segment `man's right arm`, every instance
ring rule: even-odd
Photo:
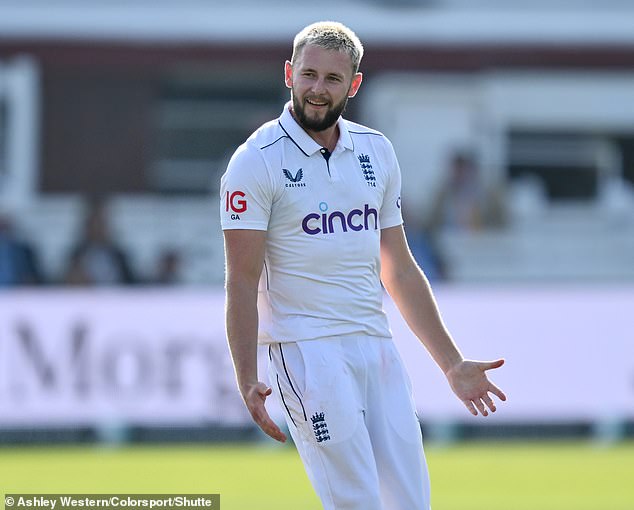
[[[286,437],[268,414],[264,404],[266,399],[271,393],[271,389],[257,379],[257,350],[258,320],[257,303],[258,285],[263,266],[266,235],[266,231],[234,229],[224,231],[226,268],[226,327],[228,340],[239,389],[243,399],[252,417],[258,426],[267,434],[278,441],[285,442]]]

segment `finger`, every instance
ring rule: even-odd
[[[487,371],[485,370],[495,369],[500,367],[505,364],[505,360],[503,359],[499,359],[494,361],[488,362],[479,362],[479,365],[481,369]]]
[[[255,423],[259,426],[261,430],[274,439],[281,442],[285,442],[287,438],[284,434],[270,417],[265,407],[264,403],[268,395],[272,394],[272,389],[263,384],[259,384],[255,389],[255,394],[251,394],[251,397],[247,401],[247,406]]]
[[[274,439],[281,442],[286,442],[286,436],[277,425],[269,416],[265,409],[258,409],[253,415],[254,420],[261,430]]]
[[[468,410],[472,415],[477,416],[478,413],[475,407],[471,401],[469,400],[462,400],[463,404],[467,407]]]
[[[495,412],[496,408],[495,404],[488,394],[485,394],[482,398],[483,401],[486,405],[491,411],[491,412]]]
[[[270,421],[264,424],[259,427],[268,435],[272,438],[282,443],[285,443],[287,439],[285,434],[281,430],[274,422]]]
[[[490,382],[489,383],[489,387],[488,391],[489,391],[494,394],[502,401],[506,401],[507,399],[506,395],[494,384]]]
[[[271,387],[267,387],[263,385],[262,387],[259,387],[257,391],[261,398],[264,400],[269,396],[272,394],[272,389]]]
[[[284,443],[286,442],[286,435],[275,425],[268,424],[266,425],[261,425],[260,428],[269,436],[279,442]]]
[[[473,403],[474,401],[475,406],[478,410],[483,416],[487,416],[488,414],[483,402],[478,398],[479,399],[474,399]]]

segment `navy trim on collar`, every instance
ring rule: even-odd
[[[288,134],[281,136],[274,141],[268,144],[261,147],[260,146],[260,150],[262,150],[273,145],[279,141],[285,138],[290,138],[288,135]],[[280,126],[281,128],[281,125]]]
[[[311,155],[307,153],[302,149],[302,148],[288,132],[284,127],[280,119],[279,121],[278,119],[278,123],[280,127],[284,132],[286,136],[287,137],[292,141],[305,156],[309,157]]]

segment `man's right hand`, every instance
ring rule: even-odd
[[[243,390],[243,398],[248,409],[255,423],[268,435],[274,439],[282,443],[286,442],[286,436],[277,425],[270,417],[265,407],[265,400],[272,393],[272,389],[261,382],[258,382],[249,386]]]

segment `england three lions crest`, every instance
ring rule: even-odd
[[[367,184],[372,187],[376,187],[376,179],[369,155],[363,154],[359,154],[358,158],[362,172],[363,172],[364,178]]]
[[[316,440],[316,441],[320,443],[331,439],[328,428],[325,418],[325,414],[322,412],[316,412],[311,418],[312,425]]]

